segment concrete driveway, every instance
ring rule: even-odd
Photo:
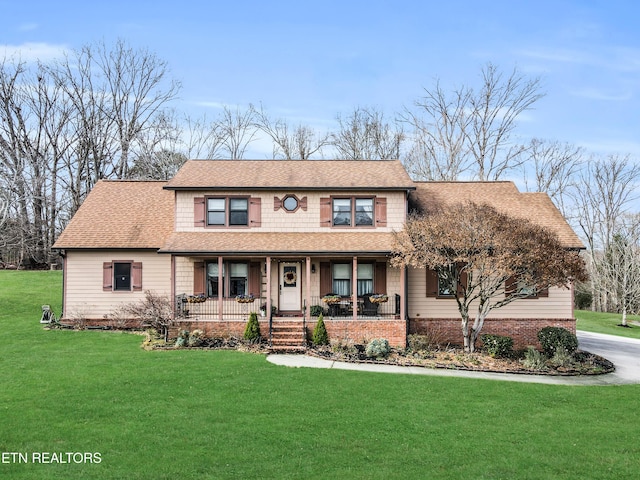
[[[578,386],[595,385],[615,385],[640,383],[640,340],[629,339],[622,337],[584,332],[578,331],[579,348],[606,358],[615,364],[617,370],[613,373],[598,375],[574,376],[560,376],[525,374],[508,374],[488,372],[476,372],[470,371],[369,364],[360,364],[332,361],[304,355],[278,354],[270,355],[266,358],[271,363],[288,367],[321,368],[422,375],[450,376],[520,382]]]
[[[640,340],[602,334],[578,331],[577,334],[580,349],[599,355],[609,360],[615,364],[616,370],[614,373],[601,376],[609,378],[611,384],[617,384],[640,383]]]

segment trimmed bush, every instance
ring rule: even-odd
[[[538,332],[537,336],[545,354],[549,358],[554,356],[558,347],[562,346],[569,354],[573,354],[578,348],[578,341],[576,335],[575,335],[566,329],[561,327],[544,327]]]
[[[322,315],[324,311],[323,307],[320,305],[312,305],[310,308],[310,313],[312,317],[318,317]]]
[[[260,340],[261,336],[259,324],[256,312],[252,312],[249,316],[249,319],[245,328],[243,336],[244,339],[252,343],[256,343]]]
[[[390,354],[391,350],[389,343],[386,339],[372,339],[368,344],[365,351],[367,357],[374,358],[385,358]]]
[[[494,358],[507,357],[511,356],[513,352],[513,340],[511,337],[492,334],[485,334],[480,337],[485,349],[490,356]]]
[[[329,339],[324,322],[323,318],[323,314],[321,313],[318,318],[317,322],[312,335],[312,341],[314,345],[329,345]]]

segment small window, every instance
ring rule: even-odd
[[[357,264],[357,295],[360,296],[368,295],[374,293],[374,264]]]
[[[298,207],[298,201],[296,197],[294,196],[287,196],[283,201],[282,205],[286,211],[291,212],[295,211]]]
[[[207,225],[223,226],[225,225],[226,213],[226,203],[224,198],[208,198],[207,201]]]
[[[229,224],[237,226],[240,225],[244,226],[248,225],[248,199],[244,198],[231,198],[229,202],[230,207],[229,220]]]
[[[333,199],[333,226],[351,226],[351,199]]]
[[[229,265],[230,275],[230,296],[245,295],[247,294],[248,280],[248,264],[244,263],[233,263]]]
[[[451,280],[453,277],[453,265],[438,269],[438,296],[445,297],[454,297],[455,288]]]
[[[114,290],[119,291],[131,291],[131,263],[114,263]]]
[[[224,265],[223,268],[222,285],[220,284],[219,267],[217,262],[214,263],[212,262],[207,264],[207,297],[218,297],[220,293],[220,289],[222,288],[222,294],[224,297]]]
[[[355,200],[355,222],[356,226],[373,226],[373,198],[359,198]]]
[[[332,285],[333,293],[343,296],[347,296],[351,295],[351,272],[352,268],[350,264],[333,264],[333,287]]]

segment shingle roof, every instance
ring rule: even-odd
[[[214,252],[230,254],[317,254],[322,253],[345,254],[364,253],[387,254],[392,250],[393,233],[343,232],[305,233],[279,232],[254,232],[250,233],[226,232],[211,233],[207,232],[177,232],[170,236],[160,253],[174,253],[193,254]]]
[[[108,181],[102,180],[97,183],[53,246],[55,248],[161,248],[174,228],[174,193],[163,189],[166,182],[148,181]]]
[[[168,182],[165,188],[170,189],[258,189],[288,188],[293,189],[329,189],[333,190],[348,189],[366,189],[405,190],[414,188],[413,183],[400,161],[395,160],[375,161],[319,160],[191,160],[186,162],[173,179]]]
[[[521,218],[525,218],[537,224],[548,228],[557,233],[562,243],[568,248],[584,248],[583,244],[560,212],[553,203],[546,193],[519,192],[514,182],[500,181],[502,182],[415,182],[416,190],[410,194],[410,200],[413,208],[420,210],[427,211],[432,208],[469,201],[481,204],[487,204],[506,214]]]

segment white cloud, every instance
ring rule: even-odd
[[[47,62],[62,56],[69,49],[64,45],[60,45],[44,43],[33,43],[29,42],[19,45],[0,45],[0,57],[11,58],[15,58],[22,61],[29,62],[40,61]]]

